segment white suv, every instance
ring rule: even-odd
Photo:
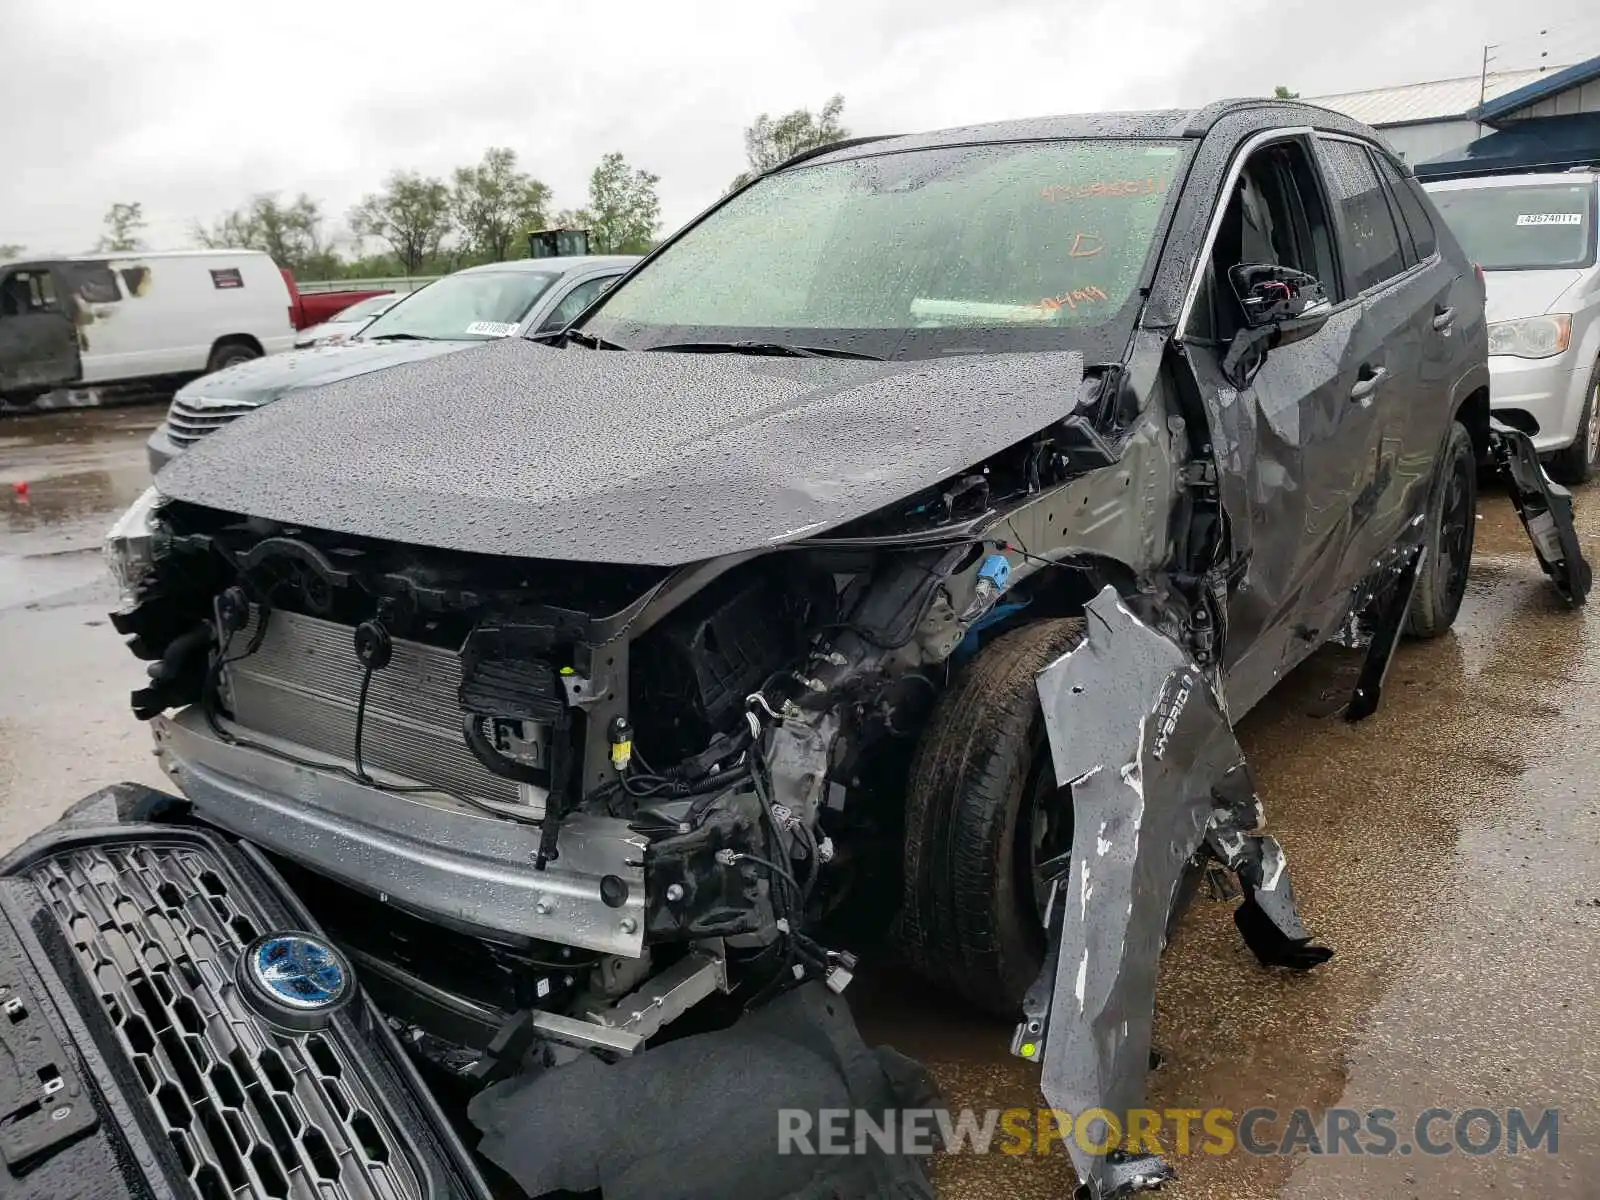
[[[1563,483],[1582,483],[1600,468],[1600,273],[1596,253],[1597,200],[1600,196],[1600,172],[1589,169],[1570,172],[1489,176],[1428,183],[1434,203],[1462,245],[1486,272],[1492,408],[1499,419],[1528,433],[1547,460],[1551,475]]]

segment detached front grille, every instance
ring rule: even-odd
[[[221,864],[190,844],[108,843],[46,859],[29,872],[72,946],[141,1083],[197,1200],[241,1200],[245,1197],[296,1200],[401,1200],[424,1194],[418,1171],[386,1108],[335,1029],[295,1036],[269,1028],[246,1007],[233,980],[234,965],[245,944],[262,931],[266,919],[247,894],[231,885]]]
[[[186,446],[258,407],[255,402],[221,400],[202,398],[175,398],[170,405],[167,420],[170,439],[177,444]]]
[[[391,663],[372,674],[363,726],[363,765],[368,769],[389,772],[405,780],[473,798],[529,806],[530,816],[543,816],[543,789],[520,790],[515,782],[488,771],[465,745],[458,697],[462,676],[461,658],[454,651],[395,638]],[[358,698],[363,668],[353,651],[353,629],[347,626],[278,609],[270,615],[266,635],[255,652],[230,664],[224,672],[228,703],[239,725],[344,763],[352,759]],[[249,646],[256,636],[259,609],[235,643]]]

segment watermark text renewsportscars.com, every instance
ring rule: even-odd
[[[778,1149],[781,1154],[846,1155],[877,1151],[908,1154],[954,1153],[1024,1155],[1064,1151],[1074,1144],[1089,1154],[1224,1155],[1240,1153],[1261,1156],[1307,1153],[1323,1155],[1470,1155],[1559,1153],[1559,1109],[1428,1108],[1410,1115],[1388,1108],[1311,1110],[1299,1107],[1285,1112],[1263,1107],[1236,1112],[1229,1109],[1135,1109],[1120,1117],[1100,1108],[1076,1114],[1049,1108],[966,1110],[905,1109],[876,1112],[841,1109],[778,1111]]]

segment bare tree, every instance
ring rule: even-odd
[[[389,178],[382,192],[367,195],[349,214],[351,231],[358,237],[376,237],[390,246],[406,274],[417,274],[423,265],[437,257],[443,240],[453,228],[450,190],[442,180],[396,170]]]
[[[451,204],[456,223],[471,252],[482,261],[504,261],[519,235],[544,226],[551,193],[546,185],[518,169],[516,152],[509,148],[490,148],[479,165],[454,170]]]
[[[138,233],[147,226],[142,214],[142,206],[139,202],[127,203],[113,203],[103,219],[107,231],[100,239],[96,247],[97,252],[108,253],[129,253],[143,249],[143,242]]]
[[[196,221],[190,231],[194,239],[206,248],[244,248],[266,251],[279,266],[299,271],[314,263],[326,261],[328,249],[322,230],[323,216],[319,204],[303,192],[289,204],[281,203],[275,193],[257,194],[245,207],[224,215],[208,227]]]
[[[752,178],[782,163],[797,153],[849,137],[851,132],[840,122],[845,103],[843,95],[835,94],[816,115],[806,109],[798,109],[777,118],[762,113],[743,131],[749,168],[734,180],[729,190],[742,186]]]

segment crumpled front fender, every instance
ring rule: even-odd
[[[1046,868],[1053,881],[1048,917],[1050,955],[1027,1000],[1013,1051],[1042,1065],[1042,1089],[1053,1107],[1077,1117],[1099,1109],[1126,1130],[1130,1112],[1142,1106],[1149,1067],[1157,970],[1170,914],[1186,867],[1197,854],[1216,859],[1237,873],[1245,899],[1234,919],[1262,964],[1303,968],[1325,960],[1332,951],[1314,945],[1297,917],[1281,847],[1256,833],[1264,813],[1223,705],[1205,674],[1177,643],[1139,619],[1109,587],[1087,605],[1088,639],[1039,673],[1038,684],[1058,785],[1070,788],[1075,820],[1072,851]],[[1069,1139],[1075,1169],[1096,1200],[1150,1187],[1172,1177],[1170,1169],[1154,1155],[1093,1154]]]

